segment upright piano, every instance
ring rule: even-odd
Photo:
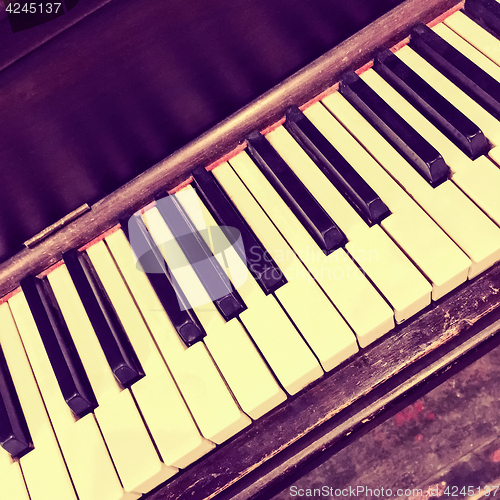
[[[0,17],[0,164],[0,498],[85,500],[170,499],[266,499],[300,475],[500,343],[500,149],[500,2],[489,0],[399,0],[232,1],[82,0],[75,2],[25,4],[5,1]],[[55,9],[61,14],[44,22],[29,22],[30,9]]]

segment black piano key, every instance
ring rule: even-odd
[[[400,153],[427,181],[431,186],[436,187],[448,178],[450,170],[437,150],[430,144],[414,129],[356,74],[352,72],[345,75],[340,83],[340,92]]]
[[[200,167],[193,172],[194,185],[197,193],[209,210],[217,223],[223,231],[227,228],[235,228],[240,232],[243,243],[243,250],[237,245],[233,246],[246,263],[250,271],[265,293],[270,294],[287,282],[282,272],[254,233],[211,173]]]
[[[478,23],[498,37],[500,37],[500,4],[494,0],[466,0],[464,8],[466,14]]]
[[[21,287],[31,311],[62,394],[69,407],[77,416],[81,417],[93,411],[97,406],[97,402],[82,364],[61,313],[57,307],[55,299],[46,280],[41,280],[29,275],[21,281]]]
[[[140,217],[133,216],[129,219],[120,221],[122,228],[134,251],[148,279],[170,320],[181,338],[186,345],[190,346],[203,339],[206,334],[193,311],[192,311],[184,294],[168,271],[164,259],[149,233],[144,223]]]
[[[489,75],[460,52],[425,25],[421,24],[416,26],[411,33],[410,46],[437,69],[499,120],[500,118],[500,83]]]
[[[95,332],[108,363],[114,375],[123,387],[129,387],[144,376],[143,370],[124,329],[111,304],[96,274],[85,255],[75,250],[63,254],[63,259],[80,298]]]
[[[391,213],[388,208],[374,191],[324,136],[319,131],[296,106],[287,111],[284,126],[318,166],[325,175],[336,187],[369,225],[380,223],[386,217]]]
[[[461,112],[410,68],[390,51],[385,48],[376,54],[374,62],[374,69],[442,132],[466,154],[473,159],[485,154],[489,148],[488,142],[480,128]]]
[[[246,305],[231,283],[227,275],[214,257],[202,236],[174,197],[165,197],[157,200],[157,208],[166,223],[191,266],[200,280],[208,295],[226,321],[236,317],[246,309]]]
[[[14,457],[21,457],[33,449],[33,444],[25,418],[3,353],[0,347],[0,445],[9,453]]]
[[[271,184],[326,255],[348,243],[346,237],[286,163],[272,147],[270,143],[259,132],[253,132],[247,139],[247,152]]]

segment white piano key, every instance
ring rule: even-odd
[[[461,169],[452,176],[452,181],[463,191],[495,222],[500,226],[500,198],[497,191],[500,187],[500,169],[491,161],[484,156],[475,160],[474,163],[467,168]],[[488,154],[492,160],[498,155],[497,148],[493,148]]]
[[[348,238],[348,242],[345,248],[393,307],[396,321],[400,323],[430,304],[432,287],[406,256],[377,224],[369,227],[337,189],[331,183],[300,146],[283,127],[279,127],[266,136],[268,140]],[[318,102],[317,106],[324,109]]]
[[[344,127],[323,106],[315,105],[305,110],[305,114],[321,132],[351,164],[389,207],[392,214],[380,222],[382,226],[409,256],[433,284],[432,296],[435,301],[465,281],[471,262],[463,252],[368,153]],[[350,129],[350,122],[368,125],[358,113],[351,113],[352,107],[338,91],[324,99],[323,104],[331,108],[333,112],[342,113],[343,124]]]
[[[66,404],[60,391],[42,342],[24,295],[20,292],[8,301],[41,393],[74,485],[80,500],[95,500],[95,498],[105,498],[109,500],[125,500],[139,498],[140,494],[125,491],[120,482],[97,425],[94,415],[90,413],[77,421]]]
[[[498,65],[500,66],[500,42],[497,38],[480,26],[461,11],[457,11],[442,22],[469,43]]]
[[[253,419],[257,419],[284,401],[286,396],[277,383],[239,321],[235,318],[228,322],[224,321],[213,305],[207,307],[201,306],[194,310],[207,333],[204,342],[242,409]]]
[[[194,418],[204,437],[219,444],[233,435],[250,423],[250,419],[238,408],[220,376],[204,345],[200,342],[186,350],[171,323],[165,320],[160,331],[151,329],[159,348]],[[145,323],[108,251],[102,242],[89,248],[87,252],[120,319],[140,359],[147,358],[149,349],[142,350],[140,343],[131,339],[137,339],[138,331],[141,339],[149,334]],[[160,310],[156,320],[163,318]]]
[[[500,186],[500,170],[485,157],[481,157],[473,161],[469,158],[454,144],[417,111],[374,71],[368,70],[362,77],[373,89],[431,144],[439,151],[453,172],[452,180],[500,226],[500,198],[497,193]]]
[[[236,398],[243,410],[253,418],[258,418],[285,400],[286,396],[277,383],[239,321],[235,319],[225,322],[211,302],[194,309],[207,334],[204,341]],[[212,250],[210,232],[217,224],[192,187],[188,186],[175,195],[195,226]],[[233,285],[243,277],[247,280],[254,281],[229,241],[219,232],[217,236],[219,246],[225,243],[224,260],[220,254],[217,255],[220,266],[224,269],[225,263],[229,262],[229,278],[233,277]],[[243,293],[242,297],[249,309],[253,305],[247,302],[248,296]],[[265,330],[259,335],[273,335],[276,333]],[[273,369],[273,364],[262,349],[263,354]],[[238,292],[242,294],[242,288],[237,287]],[[310,357],[311,361],[316,364],[314,358]],[[285,318],[288,324],[285,328],[289,328],[289,321]],[[271,301],[276,299],[270,296]],[[306,353],[306,357],[311,355]]]
[[[342,247],[326,257],[248,156],[243,152],[230,160],[231,165],[261,206],[316,280],[325,291],[356,334],[361,346],[366,346],[394,327],[394,319],[391,308],[373,287]]]
[[[4,499],[25,500],[30,500],[29,497],[21,470],[19,462],[13,461],[8,452],[2,448],[0,451],[0,498]]]
[[[115,466],[126,489],[143,493],[147,493],[174,475],[179,470],[174,467],[167,466],[161,462],[144,425],[130,392],[125,390],[118,394],[104,407],[98,407],[95,412],[96,417],[111,454]],[[130,456],[132,452],[136,453],[135,457]]]
[[[176,473],[178,469],[171,467],[166,467],[160,460],[139,412],[128,389],[121,390],[106,360],[104,353],[65,265],[63,265],[48,274],[48,279],[81,359],[99,405],[94,413],[116,469],[123,485],[126,490],[147,493]]]
[[[480,105],[455,85],[407,45],[396,52],[396,55],[406,64],[418,74],[437,91],[440,93],[479,127],[490,142],[496,146],[500,145],[500,128],[497,120]]]
[[[497,80],[500,80],[500,67],[484,54],[465,39],[466,37],[454,32],[454,30],[447,26],[448,22],[453,23],[457,26],[458,22],[453,20],[449,21],[445,20],[445,23],[440,23],[433,27],[433,31],[446,41],[465,56],[491,76]],[[498,43],[494,44],[498,55],[498,49],[500,42],[490,35]],[[461,14],[463,18],[469,19],[463,13],[459,12],[454,14]],[[475,26],[489,35],[487,32],[471,21]]]
[[[500,238],[497,226],[467,197],[451,182],[447,181],[433,189],[383,138],[354,108],[347,103],[343,107],[331,106],[329,101],[325,100],[330,110],[346,127],[384,168],[435,221],[466,254],[472,260],[472,265],[469,270],[469,278],[472,278],[492,265],[500,256]]]
[[[288,282],[276,291],[277,297],[317,356],[325,370],[330,370],[349,357],[358,350],[354,334],[303,265],[247,189],[229,165],[225,163],[213,170],[214,175],[257,236],[283,272]]]
[[[131,339],[146,374],[144,378],[134,384],[132,390],[164,462],[177,467],[183,468],[195,461],[214,448],[215,444],[201,436],[185,403],[153,340],[148,332],[141,328],[137,333],[147,333],[136,341],[135,336]],[[157,298],[145,275],[135,267],[131,247],[122,231],[118,231],[106,237],[106,243],[115,262],[134,296],[138,298],[137,303],[152,330],[156,324],[154,317],[165,315]],[[159,322],[161,329],[165,323]]]
[[[62,498],[70,500],[78,500],[48,416],[34,376],[8,305],[5,303],[0,306],[0,343],[4,352],[8,367],[19,398],[34,445],[34,449],[20,459],[22,469],[31,500],[47,500],[55,498]]]
[[[217,366],[221,372],[244,412],[256,419],[266,413],[287,398],[276,382],[246,333],[240,322],[236,318],[226,323],[211,303],[195,308],[196,314],[207,334],[204,341]],[[156,303],[156,307],[161,308],[153,289],[144,275],[131,267],[132,261],[132,251],[125,238],[112,235],[107,241],[113,254],[118,262],[122,273],[126,276],[134,274],[133,282],[127,280],[132,291],[140,295],[144,304],[143,314],[151,329],[155,330],[155,323],[149,320],[150,315],[144,307]],[[123,254],[128,251],[128,262],[123,258],[117,259],[115,248],[117,244],[121,246]],[[156,334],[161,335],[161,331],[157,330]]]
[[[248,276],[247,282],[238,290],[248,308],[239,316],[242,322],[270,365],[283,386],[290,394],[294,394],[314,380],[321,376],[323,372],[317,361],[294,327],[276,302],[267,301],[265,295],[252,277]],[[186,259],[180,275],[177,269],[171,269],[181,288],[190,302],[199,301],[205,292]],[[153,237],[158,244],[163,241],[173,241],[173,236],[157,211],[153,209],[146,213],[148,224]],[[206,294],[203,302],[208,305],[212,302]],[[178,266],[182,266],[180,258],[176,260]],[[193,299],[189,299],[192,293],[197,295]],[[170,256],[166,255],[167,264]],[[286,351],[282,348],[286,344]]]

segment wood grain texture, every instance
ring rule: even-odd
[[[427,22],[457,3],[456,0],[408,0],[285,81],[189,144],[93,205],[91,211],[45,240],[35,248],[22,251],[0,265],[0,298],[17,287],[21,278],[29,274],[37,274],[60,259],[61,253],[69,249],[79,247],[116,224],[120,217],[132,213],[153,200],[155,193],[166,188],[171,188],[188,177],[193,168],[200,165],[208,165],[235,148],[246,134],[255,129],[263,129],[280,119],[289,105],[302,105],[335,83],[345,70],[359,67],[367,62],[376,48],[381,45],[390,46],[408,34],[412,25],[419,21]]]
[[[293,472],[304,463],[318,456],[376,417],[382,411],[406,394],[427,383],[439,373],[448,370],[450,365],[491,338],[500,343],[500,335],[495,335],[500,330],[500,267],[498,265],[473,281],[464,285],[449,296],[430,307],[418,318],[397,328],[300,393],[257,421],[249,428],[183,472],[157,491],[147,497],[151,500],[202,500],[221,494],[221,498],[232,498],[244,500],[259,498],[262,491]],[[224,495],[224,490],[232,486],[236,493]],[[237,489],[239,481],[243,486]]]

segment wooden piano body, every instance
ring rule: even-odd
[[[237,98],[213,116],[208,113],[196,121],[196,103],[187,111],[172,109],[172,117],[158,118],[152,89],[143,84],[156,64],[164,74],[161,60],[141,59],[144,82],[133,82],[123,108],[109,111],[109,123],[101,123],[97,107],[114,91],[108,87],[95,98],[74,83],[103,66],[95,49],[99,43],[85,39],[85,35],[100,33],[100,44],[116,35],[123,47],[137,58],[136,41],[149,38],[140,31],[148,28],[158,37],[158,27],[150,27],[153,6],[130,1],[82,0],[78,9],[43,27],[35,28],[9,50],[0,49],[0,97],[3,126],[35,132],[35,136],[20,136],[4,147],[18,167],[24,168],[28,162],[39,157],[44,170],[58,176],[54,183],[64,188],[67,201],[54,209],[43,208],[50,189],[21,215],[28,218],[41,209],[40,219],[28,224],[26,231],[12,232],[11,247],[1,247],[5,256],[11,254],[20,237],[33,234],[71,210],[88,201],[92,209],[32,247],[16,252],[0,265],[0,296],[8,296],[26,274],[39,274],[59,260],[62,252],[72,248],[79,248],[117,224],[120,217],[128,215],[152,201],[156,193],[186,180],[194,166],[213,164],[240,147],[240,141],[250,130],[264,129],[281,119],[288,105],[302,105],[332,87],[346,69],[356,69],[367,63],[377,46],[392,46],[408,35],[410,27],[419,21],[428,22],[457,5],[456,0],[406,0],[289,77],[295,60],[282,72],[287,77],[271,89],[259,88],[260,97],[244,95],[236,105]],[[410,401],[500,342],[497,332],[500,326],[500,269],[498,265],[427,308],[415,318],[403,324],[265,416],[150,494],[150,499],[265,498],[286,485],[292,476],[307,469]],[[103,136],[101,144],[86,144],[94,151],[84,151],[85,143],[52,121],[45,104],[56,101],[58,92],[73,105],[79,119],[89,111]],[[98,162],[92,175],[99,177],[100,162],[115,170],[115,178],[103,181],[95,191],[79,191],[72,200],[71,174],[60,169],[83,160]],[[136,143],[132,158],[126,159],[127,146],[111,135],[109,126],[129,111],[138,119],[139,142],[148,143],[143,150]],[[142,121],[131,99],[137,90],[139,99],[150,97],[147,107],[152,113],[152,122]],[[15,213],[2,207],[1,231],[7,234],[12,224],[23,225]],[[33,105],[37,117],[46,116],[46,123],[29,123],[24,116],[17,125],[13,118]],[[75,47],[76,40],[82,45],[83,62],[64,60]],[[55,106],[65,126],[71,123],[71,114]],[[29,152],[17,165],[16,147],[29,147]],[[96,138],[81,122],[77,122],[83,139]],[[38,147],[36,143],[52,135],[55,143]],[[195,119],[191,124],[183,123],[185,113]],[[15,204],[26,205],[30,192]],[[122,55],[111,51],[105,56],[119,59]],[[200,21],[196,12],[185,23]],[[125,68],[139,60],[120,61]],[[135,132],[121,128],[122,138]],[[63,89],[79,89],[72,96]],[[33,60],[36,64],[34,74],[29,71]],[[177,114],[180,125],[170,121]],[[52,160],[60,170],[49,168]],[[123,90],[117,81],[118,96]],[[141,160],[141,151],[150,154]],[[371,12],[373,20],[381,13]],[[97,151],[103,145],[110,151]],[[176,125],[183,130],[175,135]]]

